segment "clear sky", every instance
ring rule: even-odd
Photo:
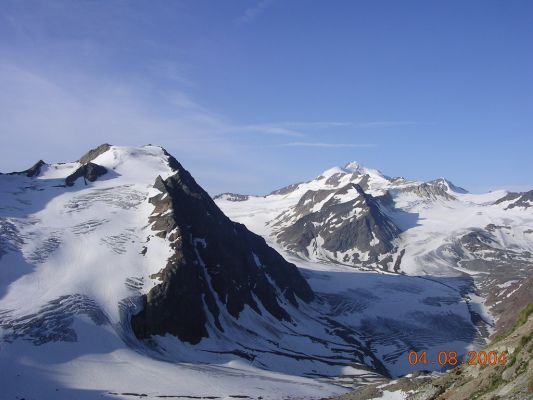
[[[380,1],[245,0],[209,1],[18,1],[0,1],[0,171],[23,170],[42,157],[47,162],[70,161],[102,142],[127,145],[160,144],[177,157],[211,194],[224,191],[262,194],[284,185],[312,178],[327,168],[354,160],[390,175],[425,180],[443,176],[474,192],[498,188],[533,189],[533,2],[516,0]]]

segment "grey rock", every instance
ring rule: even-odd
[[[156,207],[149,221],[157,235],[167,238],[171,243],[173,254],[157,276],[162,281],[143,298],[144,309],[133,317],[131,323],[137,337],[146,338],[152,335],[172,334],[180,339],[195,344],[208,335],[207,324],[211,318],[217,330],[223,330],[219,318],[222,311],[237,319],[246,304],[257,313],[261,314],[261,306],[278,320],[292,321],[283,303],[298,307],[297,298],[307,303],[314,299],[314,294],[305,280],[294,265],[286,261],[274,250],[268,246],[263,238],[248,231],[244,225],[233,222],[223,214],[210,197],[173,157],[170,161],[175,168],[176,174],[164,180],[159,176],[154,185],[161,193],[149,200]]]
[[[227,199],[225,200],[236,202],[245,201],[249,199],[249,195],[244,195],[226,192],[226,193],[219,194],[213,197],[213,200],[222,199]]]
[[[87,180],[93,182],[99,177],[107,173],[107,169],[100,165],[89,162],[80,167],[73,173],[66,178],[65,179],[65,184],[72,187],[77,179],[83,177],[85,181],[85,185]]]
[[[12,172],[8,174],[11,175],[24,175],[28,177],[35,177],[39,175],[42,167],[43,166],[47,164],[42,160],[39,160],[38,162],[33,165],[33,166],[26,170],[18,172]]]
[[[283,195],[288,194],[292,192],[297,189],[299,185],[303,183],[304,182],[299,182],[301,183],[297,183],[289,185],[279,189],[275,190],[270,193],[270,195]]]
[[[431,182],[428,182],[417,185],[409,186],[401,190],[407,192],[413,193],[424,199],[433,200],[440,198],[448,200],[456,200],[456,197],[448,193],[448,191],[439,184],[436,184]]]
[[[90,150],[86,153],[78,160],[80,164],[85,164],[90,162],[94,160],[95,158],[109,150],[111,147],[111,145],[106,143],[102,144],[95,148]]]
[[[509,193],[505,196],[497,200],[494,204],[499,204],[508,201],[512,202],[505,209],[511,209],[517,207],[521,207],[528,208],[533,205],[533,190],[525,192],[513,192]]]
[[[319,236],[323,241],[322,248],[334,254],[338,252],[344,253],[350,250],[356,251],[353,257],[344,256],[343,260],[335,260],[347,264],[360,265],[379,264],[382,269],[388,269],[388,263],[392,262],[392,257],[382,257],[394,251],[395,247],[393,241],[398,237],[400,230],[382,210],[378,199],[365,193],[363,189],[358,184],[350,184],[336,190],[307,191],[290,214],[281,216],[277,223],[277,240],[289,250],[296,253],[302,253],[309,257],[308,248]],[[341,203],[337,201],[335,196],[345,194],[354,188],[357,192],[358,196],[353,200]],[[313,211],[316,204],[323,202],[328,196],[332,196],[317,211]],[[368,258],[364,260],[359,260],[358,253],[368,252]],[[384,202],[391,201],[390,196],[382,198]]]

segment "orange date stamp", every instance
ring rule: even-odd
[[[444,351],[439,352],[436,360],[431,360],[429,359],[426,351],[419,352],[411,351],[408,355],[408,361],[411,366],[414,366],[420,364],[428,364],[446,366],[454,366],[467,365],[471,366],[476,365],[488,365],[492,366],[501,365],[506,365],[507,361],[507,354],[505,351],[501,352],[491,351],[487,352],[483,351],[469,351],[463,359],[459,359],[457,352],[453,351],[446,352]]]

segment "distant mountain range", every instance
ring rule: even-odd
[[[305,260],[346,265],[361,271],[379,271],[412,275],[451,276],[469,276],[475,281],[479,292],[496,304],[501,296],[505,297],[508,292],[498,290],[513,281],[519,282],[530,275],[533,262],[533,192],[511,193],[500,191],[483,194],[472,194],[443,178],[425,182],[412,181],[401,177],[391,178],[374,169],[364,167],[355,161],[344,166],[327,170],[311,181],[288,186],[265,196],[254,196],[226,193],[213,197],[220,208],[236,220],[247,224],[254,230],[288,253]]]
[[[405,358],[410,350],[465,352],[468,348],[482,346],[496,327],[513,324],[511,300],[515,306],[531,302],[530,282],[533,253],[532,192],[473,195],[442,178],[427,183],[389,177],[355,163],[326,171],[314,180],[285,187],[263,197],[228,193],[211,198],[175,158],[159,146],[125,147],[102,144],[73,162],[49,164],[41,160],[25,171],[0,174],[0,369],[0,392],[6,399],[27,398],[51,399],[136,398],[252,398],[256,399],[317,398],[339,394],[362,385],[379,384],[414,371]]]

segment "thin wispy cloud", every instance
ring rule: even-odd
[[[325,129],[329,130],[338,128],[347,127],[354,125],[350,122],[315,121],[306,122],[308,121],[284,121],[280,122],[276,122],[257,124],[251,124],[234,127],[232,129],[245,132],[253,132],[272,135],[302,137],[308,136],[307,131],[311,131],[319,129]]]
[[[165,60],[150,60],[145,67],[148,73],[157,75],[159,78],[163,78],[180,85],[186,87],[196,87],[195,83],[190,79],[189,79],[184,71],[186,68],[183,66],[171,61]]]
[[[428,175],[439,167],[462,166],[461,171],[473,170],[471,148],[477,149],[483,137],[505,130],[510,138],[496,146],[483,142],[485,155],[519,154],[504,164],[508,173],[531,170],[527,153],[529,136],[518,129],[531,124],[521,106],[531,91],[523,85],[512,97],[507,85],[491,85],[502,113],[487,116],[486,109],[495,105],[472,87],[486,87],[486,75],[475,74],[479,66],[478,58],[465,59],[465,68],[481,80],[459,88],[460,96],[474,106],[467,116],[457,111],[456,93],[446,89],[459,79],[453,60],[454,35],[446,35],[442,66],[452,74],[439,74],[440,82],[417,57],[425,53],[425,41],[412,44],[402,32],[386,32],[390,37],[366,35],[361,45],[394,52],[403,43],[409,56],[398,60],[399,65],[382,65],[374,57],[362,63],[358,51],[345,51],[362,32],[372,32],[379,18],[396,21],[396,13],[368,13],[376,17],[354,25],[346,18],[325,42],[324,35],[317,35],[315,19],[333,12],[347,15],[362,10],[359,2],[345,2],[334,10],[324,2],[318,2],[304,12],[292,16],[286,2],[271,0],[246,0],[228,8],[220,1],[207,8],[200,2],[138,2],[125,6],[124,2],[66,1],[36,2],[6,1],[0,9],[0,144],[0,172],[25,168],[39,157],[51,162],[71,159],[100,142],[136,145],[155,142],[164,146],[202,179],[210,190],[257,192],[276,185],[282,173],[288,183],[307,171],[338,164],[340,155],[364,151],[368,165],[379,167],[384,163],[408,166],[402,174],[409,175],[409,155],[415,152],[420,163],[429,160]],[[383,86],[383,73],[392,82],[414,82],[414,94],[429,81],[436,87],[428,96],[411,96],[407,103],[399,86]],[[500,57],[504,65],[496,73],[517,82],[525,82],[527,67],[505,75],[508,57]],[[527,65],[525,32],[513,50],[514,58]],[[447,154],[465,153],[469,156],[434,160],[435,140],[441,143]],[[257,183],[237,184],[238,176],[258,176]],[[321,76],[321,80],[298,80],[303,64],[308,76]],[[330,59],[341,57],[344,68],[336,68]],[[509,56],[509,49],[502,44],[495,50]],[[352,82],[359,90],[346,90],[346,82]],[[435,108],[440,110],[438,122],[432,122]],[[426,26],[422,23],[412,29],[423,32]],[[479,36],[479,25],[471,32]],[[465,24],[466,33],[473,28]],[[507,120],[513,125],[504,128]]]
[[[413,121],[370,121],[372,122],[367,122],[354,124],[354,127],[355,126],[359,128],[382,128],[393,127],[406,126],[417,125],[420,123]]]
[[[273,0],[259,0],[254,6],[247,8],[241,16],[237,20],[237,22],[245,24],[251,22],[259,16],[267,8],[273,3]]]
[[[303,137],[307,135],[301,131],[294,129],[290,129],[279,125],[273,124],[254,124],[252,125],[248,125],[236,126],[229,128],[237,132],[252,132],[271,135],[289,136],[296,137]]]
[[[35,157],[42,157],[51,162],[64,161],[102,142],[121,144],[171,143],[180,152],[199,161],[206,159],[213,163],[226,164],[237,158],[246,163],[242,156],[242,149],[266,146],[281,146],[275,143],[284,137],[301,139],[312,135],[312,129],[323,128],[332,129],[347,126],[348,122],[316,121],[287,121],[258,124],[239,123],[209,110],[191,98],[186,92],[178,90],[157,91],[157,105],[150,100],[155,96],[140,82],[119,82],[86,75],[73,75],[72,79],[67,79],[61,74],[47,74],[41,71],[0,62],[0,132],[10,135],[12,147],[24,148],[28,142],[48,151],[38,153]],[[27,167],[27,160],[22,160],[5,147],[0,153],[2,164],[0,169],[8,171]],[[290,147],[322,147],[326,148],[367,147],[370,145],[325,143],[300,140],[280,145]]]
[[[282,122],[275,122],[264,124],[254,125],[250,125],[249,128],[257,128],[258,130],[271,131],[271,133],[295,133],[308,130],[329,130],[345,128],[391,128],[405,126],[410,126],[419,125],[420,123],[413,121],[378,121],[362,122],[340,121],[284,121]]]
[[[278,126],[287,128],[300,129],[314,129],[335,128],[348,127],[354,124],[352,122],[340,121],[314,121],[310,122],[294,121],[283,121],[285,122],[274,123],[270,125],[274,126]]]
[[[344,143],[336,143],[314,142],[291,142],[289,143],[285,143],[280,146],[285,147],[303,147],[326,148],[369,148],[376,146],[373,144],[366,144]]]
[[[414,121],[389,121],[385,120],[383,121],[355,122],[349,121],[313,121],[309,122],[303,121],[287,121],[268,124],[271,126],[275,126],[296,129],[325,129],[346,128],[350,127],[359,128],[381,128],[405,126],[418,125],[421,123]]]
[[[202,156],[221,159],[230,158],[238,154],[235,144],[237,139],[223,133],[232,131],[230,122],[200,106],[184,93],[175,90],[164,93],[158,92],[158,104],[152,104],[150,98],[136,86],[125,83],[110,82],[92,77],[77,77],[71,81],[60,76],[50,76],[16,66],[0,64],[0,132],[10,137],[12,147],[25,148],[28,142],[48,150],[47,154],[54,161],[65,161],[63,151],[70,153],[78,152],[101,142],[138,144],[174,142],[183,152],[198,152],[197,141],[202,143]],[[11,153],[6,146],[0,154],[4,169],[19,162],[19,155]],[[224,145],[220,146],[220,137],[224,137]]]

